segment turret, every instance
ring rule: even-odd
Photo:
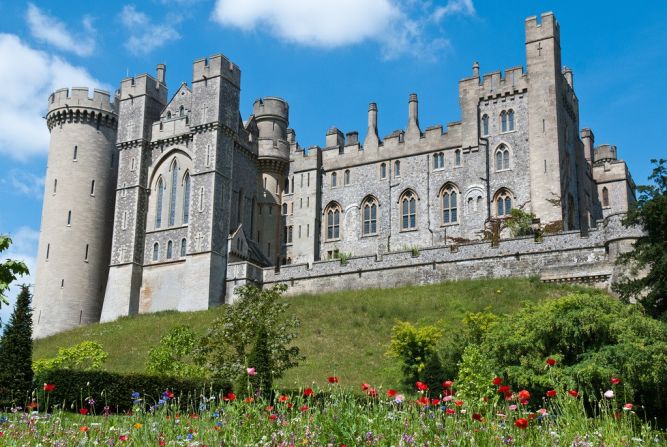
[[[99,321],[110,256],[111,237],[118,158],[115,144],[117,129],[117,104],[107,92],[94,90],[91,95],[87,88],[60,89],[49,96],[46,120],[50,133],[50,139],[37,266],[37,273],[33,303],[34,337],[39,338],[81,325]]]
[[[593,161],[593,154],[594,146],[595,142],[594,135],[591,129],[585,128],[581,130],[581,139],[583,143],[584,147],[584,155],[586,160],[590,165]]]

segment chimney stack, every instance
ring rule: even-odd
[[[473,72],[473,77],[475,78],[479,78],[479,64],[476,60],[473,64],[472,68]]]
[[[409,113],[407,131],[405,136],[409,139],[419,139],[421,136],[421,132],[419,127],[418,114],[418,103],[417,94],[413,93],[409,95]]]
[[[368,111],[368,128],[366,138],[364,142],[364,146],[375,147],[379,147],[379,140],[377,126],[377,107],[376,103],[370,103]]]
[[[157,79],[159,83],[166,84],[165,82],[166,70],[166,65],[164,64],[158,64],[157,67]]]

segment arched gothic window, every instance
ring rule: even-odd
[[[441,193],[442,219],[442,224],[450,224],[458,222],[458,192],[455,186],[451,184],[447,184],[442,188]]]
[[[187,245],[186,240],[184,237],[181,241],[180,252],[180,256],[185,256],[186,254],[186,247]]]
[[[417,198],[414,192],[410,190],[404,192],[399,200],[400,204],[401,214],[401,230],[408,230],[416,228],[416,206]]]
[[[153,246],[153,250],[152,259],[153,261],[157,261],[159,257],[159,245],[156,241]]]
[[[502,143],[497,149],[495,154],[496,166],[497,171],[510,169],[510,153],[508,148]]]
[[[400,177],[400,161],[395,161],[394,166],[394,176],[396,177]]]
[[[186,172],[183,182],[183,214],[182,218],[183,224],[189,224],[190,206],[190,201],[191,181],[189,173]]]
[[[176,206],[177,199],[178,181],[178,175],[179,169],[178,164],[174,158],[171,167],[171,177],[170,194],[169,209],[169,213],[168,226],[175,226]]]
[[[607,187],[603,187],[602,190],[602,203],[603,207],[609,207],[610,205],[609,196],[609,192]]]
[[[372,197],[368,197],[363,201],[361,209],[362,209],[362,235],[368,235],[377,234],[377,224],[378,204],[376,199]]]
[[[346,170],[344,173],[344,185],[349,185],[350,183],[350,170]]]
[[[500,189],[496,194],[495,202],[496,204],[497,217],[511,217],[512,201],[512,196],[510,192],[506,189]]]
[[[162,214],[164,194],[164,182],[161,176],[158,180],[156,188],[157,198],[156,204],[155,227],[157,229],[161,228],[162,220]]]
[[[508,120],[508,131],[512,131],[515,129],[514,116],[514,111],[511,109],[510,109],[507,114]]]
[[[484,114],[482,118],[482,135],[485,136],[489,135],[489,118],[487,114]]]
[[[283,203],[282,206],[282,213],[283,215],[287,215],[288,213],[288,205],[287,203]]]
[[[380,177],[381,179],[385,179],[387,175],[386,168],[386,163],[382,163],[380,166]]]
[[[340,220],[342,211],[340,206],[336,203],[332,203],[327,206],[325,213],[327,229],[326,238],[328,240],[340,239]]]
[[[462,159],[461,156],[461,151],[460,149],[456,149],[455,152],[455,166],[461,166]]]
[[[185,115],[185,110],[183,105],[181,105],[179,109],[179,116],[181,117]]]
[[[433,159],[433,169],[440,169],[444,168],[444,154],[441,152],[434,154]]]
[[[507,113],[504,111],[502,111],[500,115],[501,123],[501,131],[503,132],[507,132]]]
[[[335,172],[334,171],[331,175],[331,187],[336,187],[337,185],[337,173]]]
[[[173,244],[171,240],[169,240],[167,244],[167,256],[166,254],[167,259],[171,259],[173,255]]]

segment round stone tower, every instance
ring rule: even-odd
[[[38,256],[36,262],[37,270],[33,303],[34,337],[39,338],[81,325],[99,321],[108,272],[113,221],[118,159],[116,148],[117,108],[107,92],[95,90],[91,98],[87,88],[60,89],[49,96],[47,123],[51,135],[49,149]]]
[[[284,192],[286,175],[289,166],[290,154],[290,144],[287,137],[287,131],[289,119],[289,107],[285,99],[274,97],[265,97],[254,102],[253,113],[258,129],[258,164],[261,175],[259,179],[257,205],[259,209],[255,214],[258,218],[256,226],[258,233],[253,235],[261,247],[262,251],[273,264],[279,264],[281,253],[282,242],[281,238],[284,227],[284,219],[281,213],[282,196]]]

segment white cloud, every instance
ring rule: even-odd
[[[63,59],[32,48],[14,35],[0,33],[0,83],[3,87],[0,91],[0,103],[4,105],[0,109],[0,153],[19,160],[26,160],[32,156],[44,154],[48,151],[49,134],[44,118],[49,94],[59,88],[78,86],[85,86],[111,90],[109,86],[93,78],[84,68],[71,65]]]
[[[32,35],[37,39],[59,49],[73,53],[80,56],[88,56],[92,54],[95,48],[95,44],[94,35],[96,31],[92,24],[92,19],[87,16],[82,19],[82,26],[84,33],[80,34],[73,34],[67,29],[66,25],[55,17],[48,15],[32,3],[29,3],[26,18]]]
[[[180,19],[176,17],[167,18],[166,22],[159,24],[153,23],[151,19],[145,14],[137,10],[134,5],[125,5],[121,11],[119,16],[122,24],[130,31],[130,35],[124,45],[126,49],[135,55],[146,55],[155,49],[165,45],[170,42],[180,39],[180,35],[174,26],[180,22]]]
[[[39,231],[33,229],[28,227],[22,227],[9,235],[13,242],[7,251],[2,253],[1,263],[8,259],[19,260],[25,262],[28,267],[30,274],[26,276],[19,277],[15,282],[10,285],[10,289],[6,294],[10,304],[7,306],[3,305],[0,309],[0,318],[3,324],[6,324],[11,314],[18,294],[20,290],[19,284],[33,284],[34,282],[36,256],[39,238]]]
[[[283,0],[279,2],[271,0],[217,0],[213,13],[213,20],[224,26],[231,26],[247,31],[265,31],[283,40],[307,46],[333,48],[371,40],[381,43],[383,58],[392,59],[405,54],[428,58],[435,57],[438,51],[449,46],[448,40],[441,37],[429,37],[426,29],[447,16],[458,14],[475,15],[472,0],[451,0],[446,6],[436,7],[429,0],[411,0],[407,1],[391,0]]]
[[[16,192],[21,195],[24,195],[34,199],[41,200],[43,198],[44,186],[44,177],[35,175],[35,174],[17,169],[11,169],[5,178],[0,179],[0,183],[7,185]]]

